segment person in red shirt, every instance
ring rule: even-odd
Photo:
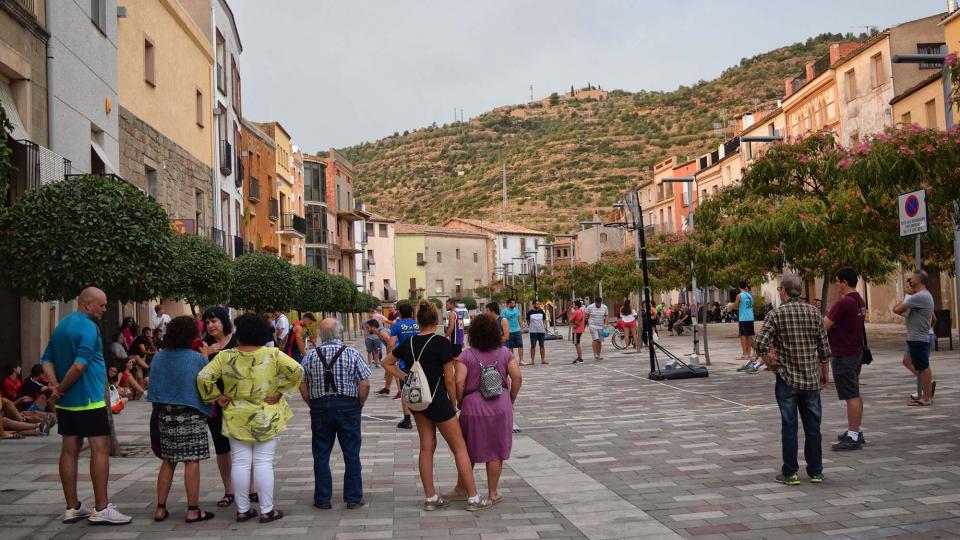
[[[824,318],[824,326],[826,330],[832,355],[831,360],[834,381],[839,399],[846,401],[848,430],[839,437],[840,441],[831,447],[836,451],[860,449],[864,443],[863,434],[860,430],[863,412],[863,401],[859,391],[859,376],[861,368],[864,345],[864,326],[865,302],[855,288],[859,277],[852,267],[842,267],[835,273],[835,282],[839,297]]]
[[[580,300],[575,300],[574,305],[569,314],[568,319],[572,329],[572,338],[577,354],[576,358],[573,362],[574,364],[583,363],[582,355],[581,340],[582,335],[585,330],[586,319],[582,309],[581,311],[582,303]]]

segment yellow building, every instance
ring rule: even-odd
[[[942,76],[942,72],[938,70],[923,81],[913,87],[908,89],[890,101],[893,119],[896,124],[908,125],[915,124],[925,128],[944,130],[946,125]]]

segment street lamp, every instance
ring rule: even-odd
[[[693,294],[692,310],[693,334],[693,342],[694,350],[690,360],[697,362],[699,358],[699,345],[698,324],[699,305],[698,298],[699,290],[697,286],[695,262],[692,259],[690,263],[692,275],[691,283]],[[693,192],[688,203],[691,209],[688,212],[688,221],[691,232],[694,230],[694,199],[693,195],[699,191],[696,175],[661,179],[661,183],[674,183],[689,184],[693,186]]]
[[[942,64],[942,82],[946,96],[953,84],[951,72],[946,62],[946,54],[905,54],[892,56],[892,63]],[[960,201],[954,200],[952,215],[953,219],[955,275],[956,305],[960,308]],[[944,99],[946,129],[953,128],[953,104],[952,100]],[[916,236],[916,260],[915,265],[916,269],[920,270],[920,235]]]
[[[526,251],[523,253],[528,259],[531,258],[533,259],[533,264],[532,269],[528,272],[532,273],[533,278],[534,292],[534,300],[537,301],[539,300],[538,294],[537,271],[537,259],[538,251]]]
[[[586,228],[588,226],[592,226],[596,231],[597,261],[598,263],[601,259],[601,244],[600,227],[604,223],[596,219],[591,221],[590,220],[580,221],[579,223]],[[600,299],[604,297],[603,292],[602,278],[598,284],[598,291]]]
[[[569,234],[560,234],[556,235],[556,238],[566,238],[570,240],[569,251],[568,249],[570,269],[572,269],[574,262],[574,252],[573,252],[576,235],[571,233]],[[575,301],[575,292],[573,288],[571,282],[571,302]]]

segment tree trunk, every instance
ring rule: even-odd
[[[105,388],[105,393],[106,413],[108,416],[110,443],[110,457],[120,457],[120,446],[116,435],[113,417],[112,407],[109,389],[109,384]]]
[[[827,269],[823,274],[823,282],[821,288],[821,305],[820,312],[821,310],[821,315],[825,315],[827,310],[827,296],[829,289],[831,272]]]

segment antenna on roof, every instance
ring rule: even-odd
[[[530,94],[530,102],[534,101],[533,85],[532,84],[529,86]]]

